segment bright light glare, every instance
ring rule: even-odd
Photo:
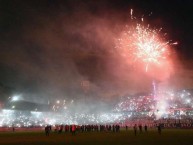
[[[22,98],[19,96],[13,96],[11,99],[11,101],[16,102],[14,101],[18,101]]]

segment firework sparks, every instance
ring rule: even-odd
[[[126,26],[126,31],[124,31],[119,40],[118,44],[118,48],[126,50],[126,51],[130,58],[136,62],[136,61],[141,62],[145,65],[145,68],[146,72],[147,72],[150,65],[158,65],[162,63],[163,62],[167,61],[168,56],[170,55],[169,49],[169,45],[173,45],[177,44],[177,42],[173,43],[170,42],[172,41],[167,41],[166,42],[165,37],[161,37],[161,28],[159,29],[151,29],[149,25],[146,26],[138,23],[133,27],[134,26]],[[133,19],[133,10],[131,10],[131,19]],[[142,17],[141,21],[143,22],[144,20]]]
[[[131,18],[132,20],[133,18],[133,10],[132,8],[130,12]]]

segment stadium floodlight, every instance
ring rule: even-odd
[[[13,102],[21,100],[21,96],[16,95],[12,97],[11,100]]]

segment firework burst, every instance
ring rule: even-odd
[[[118,48],[124,50],[126,50],[126,52],[130,59],[136,62],[136,61],[141,62],[144,64],[146,72],[147,72],[150,65],[159,65],[163,62],[167,61],[167,59],[170,55],[169,46],[178,43],[171,43],[171,41],[166,41],[165,36],[167,34],[161,35],[161,28],[159,29],[151,29],[149,23],[147,26],[143,24],[143,18],[141,18],[141,24],[139,23],[135,23],[135,25],[130,26],[126,26],[126,30],[122,33],[120,38],[118,42]],[[133,10],[131,10],[131,20],[136,19],[133,15]]]

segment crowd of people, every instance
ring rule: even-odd
[[[58,134],[65,133],[71,133],[73,135],[77,134],[75,133],[92,132],[120,132],[121,125],[120,127],[120,125],[80,125],[82,126],[78,125],[71,124],[73,125],[56,125],[53,127],[50,125],[45,126],[45,135],[48,136],[49,136],[51,132],[58,133]],[[148,129],[148,126],[146,125],[142,126],[142,124],[134,124],[133,129],[134,131],[134,135],[141,134],[143,132],[147,133]],[[158,134],[162,135],[161,134],[162,127],[161,124],[158,124],[154,127],[157,127],[158,133]],[[126,124],[125,128],[126,132],[128,130],[128,126]],[[123,127],[122,128],[123,130]]]
[[[71,124],[73,125],[54,125],[56,126],[46,125],[45,128],[45,132],[46,136],[49,136],[50,132],[52,132],[60,134],[63,132],[66,133],[72,133],[72,135],[75,135],[77,131],[78,132],[94,132],[92,131],[99,132],[119,132],[120,130],[120,125],[77,125]]]

